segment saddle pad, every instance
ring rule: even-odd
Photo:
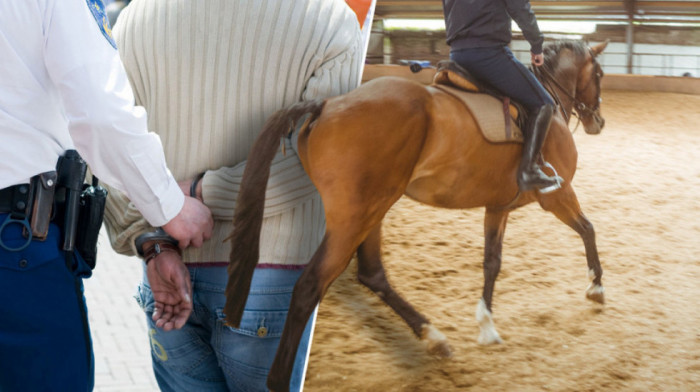
[[[448,86],[467,91],[478,92],[490,95],[500,99],[500,94],[493,90],[480,84],[470,73],[451,60],[443,60],[438,63],[436,73],[433,80],[433,84]],[[519,109],[511,103],[509,105],[509,111],[514,120],[518,120]]]
[[[523,139],[522,132],[513,119],[509,117],[510,125],[510,134],[507,132],[502,102],[490,95],[464,91],[445,85],[434,85],[433,86],[455,97],[464,103],[475,119],[483,135],[489,142],[496,143],[500,143],[513,142],[522,143]]]

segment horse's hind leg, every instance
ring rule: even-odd
[[[492,314],[492,301],[494,288],[496,279],[500,271],[502,254],[502,247],[505,229],[509,211],[505,210],[497,210],[486,208],[484,226],[485,242],[483,268],[484,274],[484,284],[482,297],[477,306],[476,318],[480,328],[480,334],[478,338],[478,343],[483,345],[503,342],[494,326]]]
[[[358,280],[376,294],[401,317],[402,317],[420,339],[426,341],[429,353],[443,357],[451,357],[451,350],[444,335],[431,324],[428,319],[417,311],[393,289],[387,279],[381,260],[381,223],[374,227],[365,240],[358,248]]]
[[[581,237],[584,243],[588,267],[588,277],[592,281],[585,293],[588,299],[604,305],[604,289],[601,282],[602,274],[602,269],[599,258],[595,238],[595,232],[592,223],[583,215],[573,188],[569,185],[557,192],[542,196],[540,200],[541,207],[546,210],[551,212],[558,218],[576,231]]]

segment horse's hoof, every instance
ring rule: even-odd
[[[597,303],[601,304],[605,304],[604,291],[604,287],[600,285],[591,283],[586,291],[586,298]]]
[[[480,334],[477,341],[480,345],[499,344],[503,342],[495,328],[491,312],[487,308],[485,303],[482,297],[477,306],[476,318],[480,328]]]
[[[502,344],[503,341],[495,329],[487,330],[482,330],[477,340],[478,344],[483,345]]]
[[[445,341],[438,342],[428,342],[428,353],[435,356],[442,358],[448,358],[452,357],[452,350],[449,344]]]
[[[430,324],[423,324],[421,331],[421,339],[427,342],[427,349],[430,354],[443,358],[448,358],[452,356],[452,350],[447,342],[447,338],[436,328]]]

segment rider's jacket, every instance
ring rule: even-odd
[[[531,46],[531,52],[535,54],[541,53],[544,38],[538,27],[536,18],[528,0],[443,0],[447,39],[447,44],[454,50],[483,47],[502,46],[509,44],[511,40],[511,19],[517,23]]]

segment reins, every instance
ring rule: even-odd
[[[549,64],[546,63],[541,66],[537,67],[532,66],[530,69],[536,77],[543,85],[553,98],[558,106],[568,126],[570,117],[564,109],[563,102],[556,89],[558,89],[567,97],[571,100],[573,105],[571,114],[577,118],[577,123],[572,133],[575,133],[581,121],[582,116],[593,116],[600,107],[600,90],[598,90],[598,100],[595,106],[590,108],[583,102],[575,97],[576,89],[572,95],[555,77],[549,69]],[[517,203],[522,193],[519,188],[514,197],[506,204],[502,206],[493,206],[489,208],[499,211],[511,210]],[[601,76],[597,71],[589,78],[588,82],[581,91],[586,91],[594,80],[599,81]],[[555,176],[557,175],[556,170],[550,165],[545,162],[540,154],[540,159],[553,171]],[[594,65],[596,64],[595,55],[589,47],[589,52]]]
[[[554,76],[547,67],[547,63],[541,66],[537,67],[533,67],[532,71],[535,75],[543,84],[553,97],[567,123],[569,122],[569,117],[564,109],[562,101],[557,92],[552,86],[553,84],[567,97],[572,101],[574,109],[571,114],[577,118],[577,123],[572,133],[576,131],[581,121],[581,115],[594,115],[600,105],[600,96],[595,107],[590,108],[583,102],[579,100],[565,88]],[[581,90],[586,90],[595,79],[591,77],[586,86]],[[590,52],[592,60],[595,64],[595,57],[592,52]],[[596,75],[599,79],[600,76],[597,72]]]

